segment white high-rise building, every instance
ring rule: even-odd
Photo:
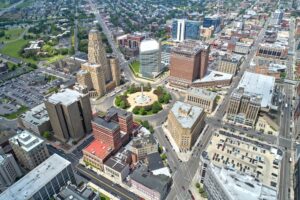
[[[17,158],[21,165],[22,165],[26,168],[31,170],[41,163],[49,157],[49,154],[46,146],[43,139],[42,139],[38,137],[32,133],[26,130],[25,130],[20,133],[9,139],[9,142]]]
[[[141,42],[140,49],[140,73],[141,73],[143,77],[152,78],[156,77],[161,71],[161,52],[160,43],[157,41],[153,39],[146,39]]]
[[[17,178],[22,176],[22,174],[19,167],[12,154],[4,154],[4,153],[1,148],[0,157],[0,191],[7,189],[5,188],[13,184]]]
[[[275,10],[275,12],[273,12],[271,17],[270,24],[274,25],[278,25],[282,22],[283,16],[283,11],[278,9],[279,10]]]

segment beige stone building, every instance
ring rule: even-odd
[[[88,55],[88,62],[81,65],[81,70],[77,74],[77,81],[81,86],[85,87],[89,91],[89,95],[94,98],[105,95],[106,91],[113,89],[115,87],[120,85],[120,71],[119,64],[117,59],[113,57],[107,57],[104,46],[103,46],[100,34],[100,32],[94,29],[92,29],[89,34]]]
[[[197,140],[205,124],[205,114],[204,109],[197,106],[194,106],[190,104],[178,101],[173,105],[173,106],[168,116],[168,122],[167,127],[171,134],[179,149],[182,151],[190,150],[193,146]]]
[[[272,100],[275,84],[275,77],[267,76],[255,73],[245,72],[237,88],[233,92],[230,97],[229,103],[227,109],[227,120],[231,121],[249,126],[254,127],[258,117],[260,110],[267,111],[272,107]]]
[[[227,54],[224,56],[220,57],[218,65],[218,71],[235,75],[237,72],[241,63],[241,57],[229,55]]]
[[[84,137],[85,134],[91,132],[92,128],[91,126],[92,114],[90,102],[88,94],[82,94],[77,91],[69,89],[66,89],[52,95],[45,100],[45,104],[50,120],[54,133],[54,137],[64,142],[68,141],[70,139],[77,141]]]
[[[49,154],[46,146],[43,139],[40,138],[30,132],[26,130],[22,132],[9,139],[9,142],[20,164],[24,166],[27,169],[31,170],[37,166],[49,157]]]
[[[99,31],[95,29],[92,29],[89,33],[88,52],[88,63],[92,64],[96,64],[101,65],[104,71],[105,82],[110,82],[112,79],[111,70],[108,64],[108,61],[106,56],[106,52],[104,46],[102,42],[102,39]]]
[[[153,153],[158,152],[158,146],[155,140],[152,135],[148,134],[150,135],[144,135],[140,137],[136,137],[132,139],[132,142],[130,150],[136,155],[137,155],[137,159],[140,160],[145,159],[147,155]]]
[[[186,95],[186,102],[191,104],[194,105],[204,108],[206,112],[210,113],[213,112],[213,111],[216,106],[216,100],[217,94],[213,92],[204,89],[192,87],[188,89]]]

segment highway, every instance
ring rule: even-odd
[[[22,0],[14,4],[9,7],[5,8],[0,11],[0,16],[1,16],[6,12],[14,8],[20,4],[24,2],[24,0]]]

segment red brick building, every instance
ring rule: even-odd
[[[191,40],[187,40],[172,49],[170,61],[170,84],[174,86],[187,87],[195,80],[203,78],[207,72],[210,46],[200,41]]]

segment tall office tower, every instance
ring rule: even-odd
[[[153,39],[146,39],[141,42],[140,49],[140,71],[143,77],[152,78],[156,77],[161,71],[161,51],[159,42]]]
[[[200,36],[200,22],[183,19],[175,19],[177,20],[173,20],[172,27],[172,38],[174,41],[181,42],[187,39],[189,39],[198,40]]]
[[[211,28],[211,26],[214,30],[214,32],[219,32],[221,29],[221,17],[217,15],[211,15],[213,16],[208,16],[204,18],[203,25],[204,28]]]
[[[273,12],[271,17],[270,24],[273,25],[279,25],[282,21],[284,12],[283,14],[283,11],[278,9],[279,10],[275,10],[275,12]]]
[[[88,83],[86,84],[89,85],[92,83],[92,89],[88,89],[90,90],[90,96],[102,96],[106,93],[105,80],[105,74],[102,66],[98,64],[84,63],[81,67],[82,70],[80,71],[84,71],[84,78],[81,78],[82,74],[81,76],[82,73],[79,72],[79,76],[77,76],[77,80],[80,85],[84,85],[84,82],[80,80],[84,80]],[[97,94],[93,94],[94,91]]]
[[[275,78],[270,76],[247,72],[245,72],[237,88],[233,92],[230,97],[229,103],[227,109],[227,119],[231,121],[249,126],[254,127],[257,120],[258,116],[260,110],[268,111],[272,105],[272,101],[275,83]]]
[[[12,154],[4,154],[4,153],[1,147],[0,148],[0,187],[0,191],[13,184],[17,178],[22,176],[22,174],[19,167]]]
[[[88,94],[82,94],[77,91],[69,89],[65,89],[58,93],[52,95],[45,100],[45,105],[48,112],[51,124],[54,132],[54,136],[58,139],[64,142],[68,141],[68,139],[72,139],[77,141],[83,137],[87,133],[91,132],[91,126],[92,114],[90,102]]]
[[[67,160],[56,154],[54,154],[39,165],[2,193],[0,195],[0,199],[7,200],[47,200],[52,198],[54,194],[57,194],[63,186],[65,186],[69,183],[76,184],[76,181],[74,173],[72,169],[71,163]]]
[[[89,33],[88,52],[88,62],[91,64],[96,64],[101,65],[104,71],[105,82],[108,82],[112,80],[111,70],[108,64],[108,62],[106,56],[106,52],[102,42],[102,39],[99,31],[95,29],[92,29]]]
[[[200,41],[191,40],[187,40],[172,49],[170,61],[170,84],[176,86],[185,88],[189,86],[194,80],[203,78],[207,72],[208,64],[208,59],[210,47],[206,44]]]
[[[112,79],[115,83],[116,86],[119,86],[120,84],[120,69],[118,60],[115,58],[109,58],[110,66],[112,73]]]
[[[26,168],[31,170],[41,163],[49,157],[49,154],[46,146],[44,140],[38,137],[32,133],[28,131],[24,130],[24,131],[20,133],[9,139],[9,142],[20,164],[24,166]]]

